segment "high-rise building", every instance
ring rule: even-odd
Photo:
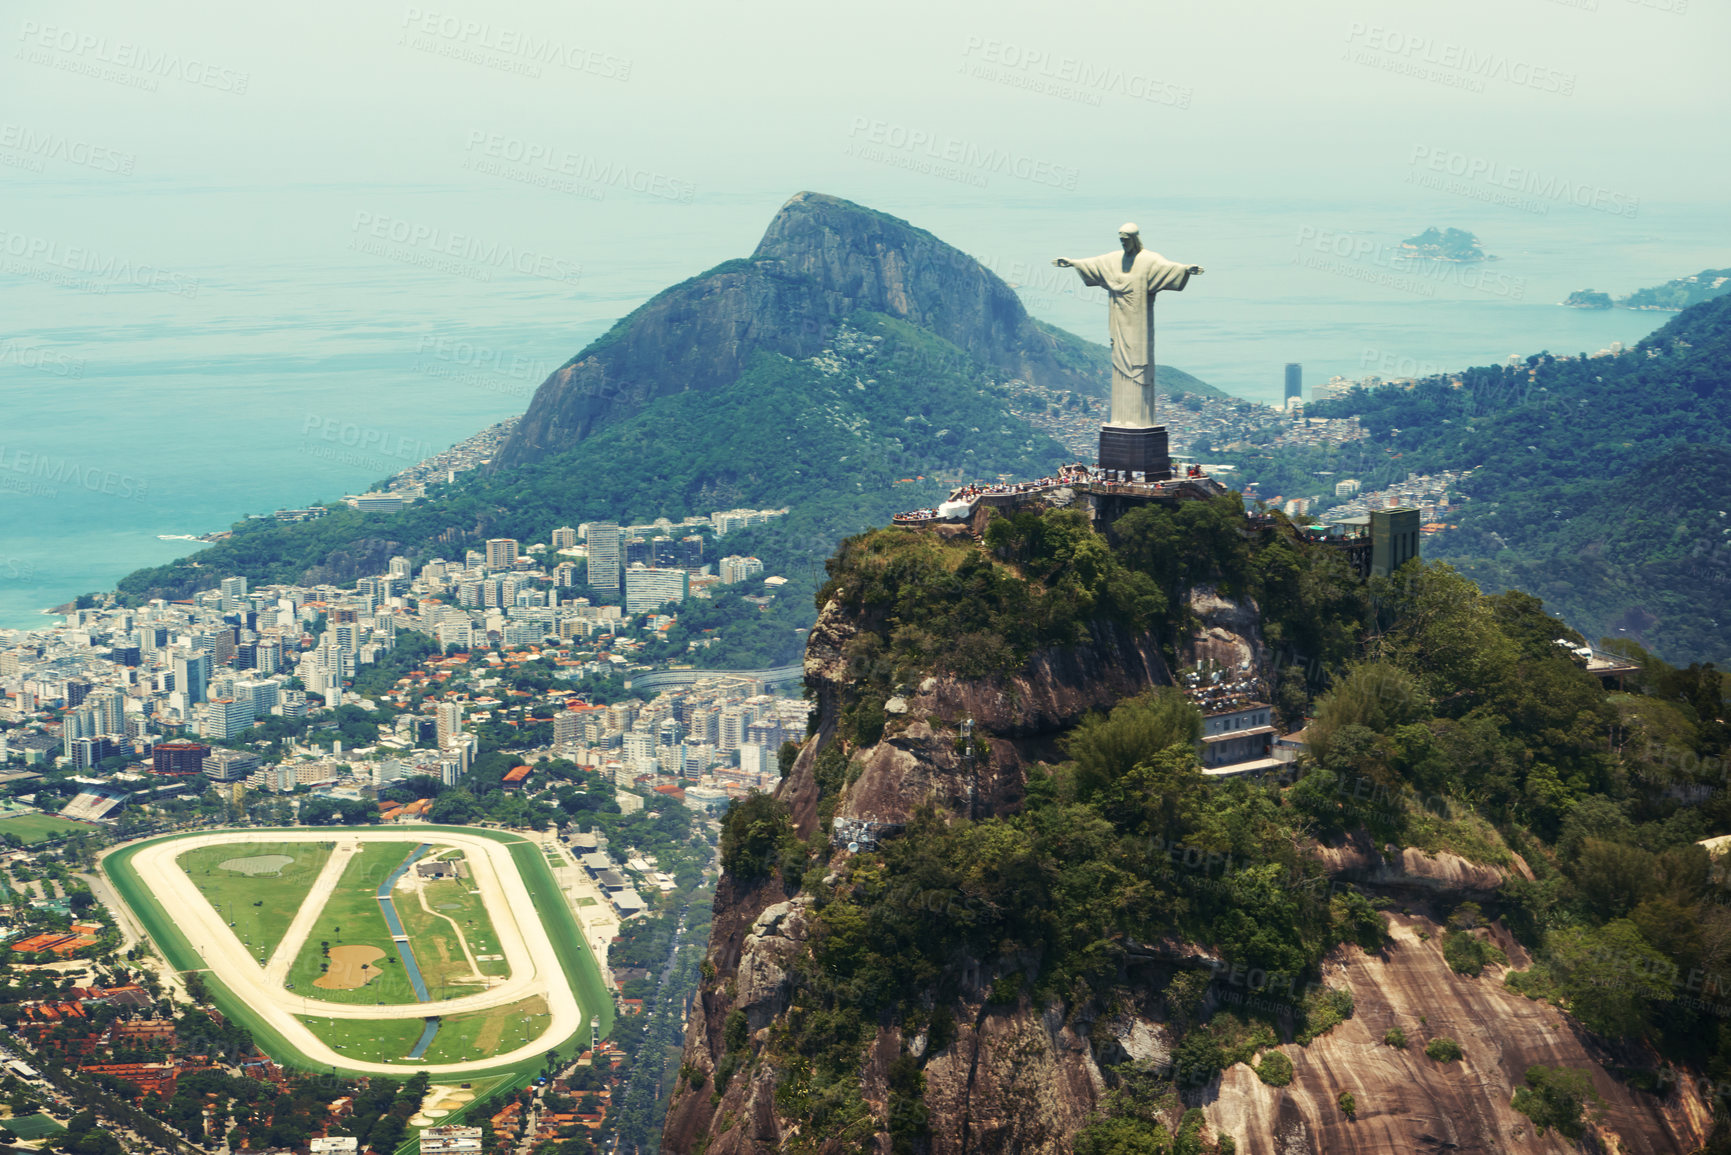
[[[575,546],[577,538],[577,531],[571,527],[561,527],[554,530],[551,537],[551,545],[554,550],[568,549]]]
[[[104,688],[95,691],[87,697],[85,704],[93,713],[96,726],[95,733],[99,735],[121,735],[125,733],[124,695],[117,689]]]
[[[553,568],[554,585],[559,588],[571,588],[576,582],[576,564],[571,562],[563,562]]]
[[[441,747],[448,745],[462,730],[462,719],[463,711],[462,704],[457,702],[447,702],[438,704],[436,709],[437,727],[437,740]]]
[[[251,726],[255,720],[251,698],[219,698],[205,703],[204,722],[200,732],[202,737],[217,740],[225,740],[235,737]]]
[[[741,744],[745,736],[745,729],[748,723],[745,711],[738,707],[729,707],[722,711],[720,717],[720,737],[719,746],[724,751],[730,752],[736,750]]]
[[[1286,363],[1285,368],[1284,395],[1285,403],[1289,406],[1292,401],[1296,399],[1302,402],[1303,395],[1302,388],[1302,365],[1298,363]]]
[[[390,559],[388,572],[390,577],[395,578],[407,579],[411,577],[412,565],[409,558],[401,556],[395,556]]]
[[[1371,574],[1375,576],[1387,577],[1407,562],[1420,557],[1420,510],[1411,506],[1394,506],[1388,509],[1372,510],[1369,515],[1372,544]]]
[[[625,612],[640,613],[657,609],[668,602],[683,602],[689,591],[689,575],[684,569],[659,569],[634,564],[625,572]]]
[[[489,571],[493,571],[509,569],[517,561],[519,544],[516,539],[503,538],[499,539],[489,539],[486,543],[486,566]]]
[[[619,591],[622,568],[621,555],[620,527],[615,522],[597,522],[589,524],[588,537],[588,585],[599,590]]]
[[[634,536],[626,539],[624,546],[623,564],[628,567],[634,564],[641,564],[648,565],[652,559],[650,542],[646,539]]]
[[[152,750],[152,770],[154,774],[176,777],[200,773],[206,756],[211,752],[211,747],[201,743],[180,739],[157,743]]]
[[[762,776],[766,771],[766,752],[764,746],[752,743],[742,743],[738,748],[741,773],[752,776]]]
[[[575,744],[583,739],[583,724],[585,720],[583,713],[571,710],[565,710],[554,714],[554,744],[560,746]]]
[[[173,664],[176,691],[181,694],[189,705],[204,701],[212,664],[210,652],[178,650],[174,653]]]

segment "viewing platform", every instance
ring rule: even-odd
[[[1067,505],[1080,499],[1088,505],[1094,521],[1110,521],[1136,505],[1152,501],[1204,500],[1229,492],[1228,488],[1197,465],[1182,466],[1178,475],[1164,480],[1138,481],[1123,479],[1124,475],[1078,464],[1063,467],[1057,475],[1026,482],[976,482],[955,488],[947,500],[936,507],[894,514],[893,525],[910,528],[971,524],[981,507],[1010,511],[1036,504]]]

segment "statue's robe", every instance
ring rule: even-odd
[[[1149,250],[1141,248],[1133,258],[1119,251],[1090,258],[1071,259],[1070,263],[1086,285],[1106,288],[1109,295],[1109,322],[1113,371],[1110,425],[1126,427],[1147,427],[1155,424],[1156,389],[1155,384],[1154,296],[1160,291],[1183,291],[1190,277],[1189,266],[1172,262]]]

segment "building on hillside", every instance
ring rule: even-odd
[[[1408,561],[1420,558],[1421,511],[1415,506],[1404,505],[1370,512],[1371,560],[1370,572],[1373,576],[1388,577]]]
[[[663,569],[639,565],[632,565],[625,573],[625,612],[634,614],[655,610],[668,602],[682,603],[688,594],[689,573],[682,569],[671,568]]]
[[[622,547],[620,526],[613,522],[593,522],[588,525],[587,541],[588,545],[587,580],[589,585],[596,590],[616,591],[620,589],[622,566]]]
[[[1205,772],[1218,772],[1226,768],[1268,768],[1265,763],[1273,762],[1273,743],[1278,730],[1272,723],[1272,710],[1268,704],[1257,701],[1247,701],[1205,714],[1202,742],[1202,760]]]
[[[748,580],[764,572],[764,565],[757,557],[733,555],[721,559],[718,566],[719,577],[722,584],[734,584]]]

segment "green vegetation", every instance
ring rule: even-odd
[[[1506,953],[1484,938],[1468,930],[1454,930],[1445,935],[1442,947],[1444,958],[1455,973],[1476,978],[1487,964],[1503,965],[1507,962]]]
[[[9,835],[18,839],[22,844],[33,845],[66,835],[87,832],[93,829],[90,824],[49,815],[19,814],[0,819],[0,836]]]
[[[1680,310],[1731,293],[1731,268],[1725,269],[1706,269],[1695,275],[1675,279],[1659,286],[1640,289],[1619,301],[1624,307]]]
[[[1536,1065],[1526,1069],[1524,1077],[1526,1086],[1515,1089],[1512,1106],[1530,1118],[1541,1136],[1550,1129],[1571,1140],[1583,1139],[1587,1122],[1597,1122],[1603,1114],[1603,1100],[1594,1089],[1590,1075],[1585,1071]]]
[[[1258,1078],[1264,1083],[1271,1086],[1282,1087],[1289,1085],[1292,1081],[1294,1073],[1294,1066],[1289,1056],[1277,1050],[1271,1050],[1265,1054],[1255,1068]]]
[[[184,597],[217,574],[244,574],[256,582],[293,581],[330,562],[351,568],[355,544],[386,535],[416,562],[500,536],[545,541],[554,527],[594,519],[678,518],[732,506],[793,507],[788,516],[727,538],[727,551],[754,552],[771,572],[791,579],[764,614],[724,596],[712,607],[686,603],[718,642],[699,652],[699,662],[710,667],[759,668],[796,659],[814,615],[809,598],[828,554],[841,536],[886,522],[893,511],[935,504],[948,490],[936,477],[1040,476],[1068,458],[1060,444],[1004,410],[1007,386],[961,349],[921,329],[879,314],[861,313],[850,319],[850,335],[832,366],[761,352],[735,381],[715,388],[656,397],[634,412],[603,425],[569,451],[507,470],[467,472],[397,514],[364,514],[339,504],[318,520],[285,526],[257,519],[235,523],[231,536],[175,563],[136,571],[119,582],[123,598]],[[780,430],[781,448],[763,443],[765,429]],[[605,487],[582,483],[605,474]]]
[[[360,842],[288,971],[288,982],[295,993],[311,1000],[359,1004],[417,1002],[416,996],[376,897],[377,888],[421,840],[406,836],[402,842]],[[332,969],[334,948],[373,948],[381,953],[371,964],[379,974],[362,985],[347,989],[317,985]],[[465,989],[430,989],[435,999],[473,993]],[[405,904],[399,901],[399,918]]]
[[[334,842],[261,842],[200,848],[183,853],[175,860],[224,919],[232,923],[233,931],[255,956],[270,957],[334,849]]]
[[[1490,592],[1512,587],[1534,595],[1592,636],[1632,637],[1672,661],[1721,660],[1731,653],[1731,616],[1722,612],[1731,553],[1722,518],[1731,442],[1731,298],[1722,296],[1691,307],[1619,357],[1562,359],[1540,352],[1517,366],[1481,366],[1423,381],[1410,388],[1388,387],[1306,407],[1308,416],[1357,417],[1369,436],[1321,457],[1311,450],[1269,450],[1238,458],[1239,476],[1264,483],[1264,492],[1314,493],[1323,488],[1314,471],[1361,479],[1366,490],[1387,487],[1411,474],[1470,468],[1450,531],[1425,542],[1425,555],[1450,561]]]
[[[1662,734],[1703,760],[1723,755],[1731,730],[1717,719],[1724,685],[1712,669],[1674,670],[1646,656],[1640,694],[1610,693],[1554,642],[1567,632],[1534,597],[1484,594],[1446,565],[1417,564],[1367,583],[1343,573],[1327,550],[1294,539],[1282,518],[1256,529],[1225,503],[1195,503],[1123,516],[1107,542],[1064,512],[994,518],[982,544],[880,530],[843,543],[820,597],[838,599],[858,629],[844,653],[854,676],[812,770],[820,819],[833,812],[853,778],[854,751],[903,724],[872,707],[934,669],[986,679],[1015,669],[1043,647],[1081,644],[1138,629],[1168,647],[1188,628],[1185,591],[1201,584],[1260,604],[1266,639],[1293,658],[1276,692],[1278,706],[1311,714],[1307,771],[1289,784],[1204,779],[1195,763],[1196,713],[1172,691],[1147,692],[1079,725],[1061,742],[1063,763],[1030,768],[1019,811],[973,822],[931,810],[917,812],[905,833],[836,866],[821,839],[799,842],[782,805],[764,796],[736,806],[723,829],[722,859],[735,878],[810,894],[812,935],[793,967],[796,1008],[774,1024],[767,1041],[729,1052],[729,1078],[766,1062],[779,1072],[781,1108],[811,1122],[813,1138],[859,1136],[878,1124],[857,1093],[857,1056],[881,1024],[900,1023],[907,1038],[955,1013],[962,966],[979,964],[982,998],[1072,1008],[1103,999],[1138,966],[1126,944],[1172,938],[1197,943],[1259,979],[1258,999],[1200,1018],[1201,1000],[1173,986],[1173,1088],[1283,1043],[1306,1044],[1353,1013],[1351,995],[1316,983],[1318,960],[1340,942],[1378,952],[1388,943],[1379,900],[1353,890],[1327,896],[1302,840],[1367,835],[1375,843],[1455,854],[1508,871],[1491,913],[1461,903],[1440,946],[1460,974],[1506,961],[1482,925],[1496,916],[1537,956],[1549,994],[1604,1034],[1659,1033],[1697,1052],[1717,1036],[1684,1026],[1663,998],[1679,959],[1654,943],[1688,945],[1691,919],[1708,919],[1705,856],[1692,842],[1731,815],[1731,799],[1686,809],[1664,792],[1689,775],[1635,767],[1648,735]],[[1426,1047],[1433,1060],[1454,1061],[1458,1048],[1444,1038]],[[1142,1127],[1109,1114],[1090,1135]],[[1125,1066],[1103,1065],[1110,1086],[1131,1078]],[[1531,866],[1534,882],[1513,871],[1516,852]]]
[[[1382,1040],[1385,1045],[1399,1049],[1405,1049],[1407,1045],[1407,1039],[1404,1030],[1398,1027],[1393,1027],[1386,1032]]]
[[[469,954],[477,956],[475,966],[482,975],[507,977],[511,970],[502,957],[498,935],[482,899],[467,880],[414,880],[424,899],[424,903],[411,891],[398,887],[395,906],[414,947],[416,961],[429,988],[436,997],[453,997],[481,990],[463,948],[466,942]]]
[[[1302,666],[1311,661],[1324,670],[1349,658],[1365,611],[1363,588],[1338,556],[1299,544],[1285,524],[1247,533],[1239,500],[1229,495],[1212,501],[1140,508],[1113,523],[1113,544],[1092,531],[1080,513],[1065,511],[994,518],[988,525],[985,552],[970,543],[883,529],[846,541],[828,564],[830,579],[817,596],[820,603],[836,597],[864,627],[848,644],[846,654],[854,679],[850,710],[887,696],[893,685],[935,670],[976,678],[1013,671],[1039,649],[1086,644],[1115,630],[1152,633],[1175,665],[1178,632],[1192,623],[1184,594],[1196,584],[1211,584],[1227,596],[1254,598],[1262,609],[1264,637],[1276,651],[1302,659],[1280,686],[1282,709],[1295,713],[1309,701]]]
[[[1444,1036],[1440,1036],[1427,1043],[1424,1054],[1431,1059],[1437,1062],[1450,1062],[1459,1061],[1463,1056],[1463,1052],[1457,1042],[1451,1038]]]
[[[730,806],[724,821],[720,844],[720,861],[723,869],[740,880],[748,882],[767,875],[773,868],[782,843],[794,835],[785,805],[768,794],[754,792]]]
[[[1489,259],[1477,237],[1471,232],[1453,227],[1442,229],[1432,226],[1418,234],[1405,238],[1402,243],[1402,248],[1421,258],[1463,262],[1475,262]]]
[[[1337,1107],[1342,1113],[1351,1118],[1356,1116],[1357,1108],[1356,1100],[1352,1092],[1342,1091],[1336,1097]]]
[[[367,1020],[330,1019],[317,1016],[297,1016],[318,1038],[357,1062],[402,1062],[410,1071],[419,1066],[463,1062],[511,1051],[539,1039],[551,1021],[544,999],[538,996],[495,1008],[442,1017],[437,1035],[423,1056],[413,1060],[405,1058],[423,1033],[423,1022],[420,1018]]]

